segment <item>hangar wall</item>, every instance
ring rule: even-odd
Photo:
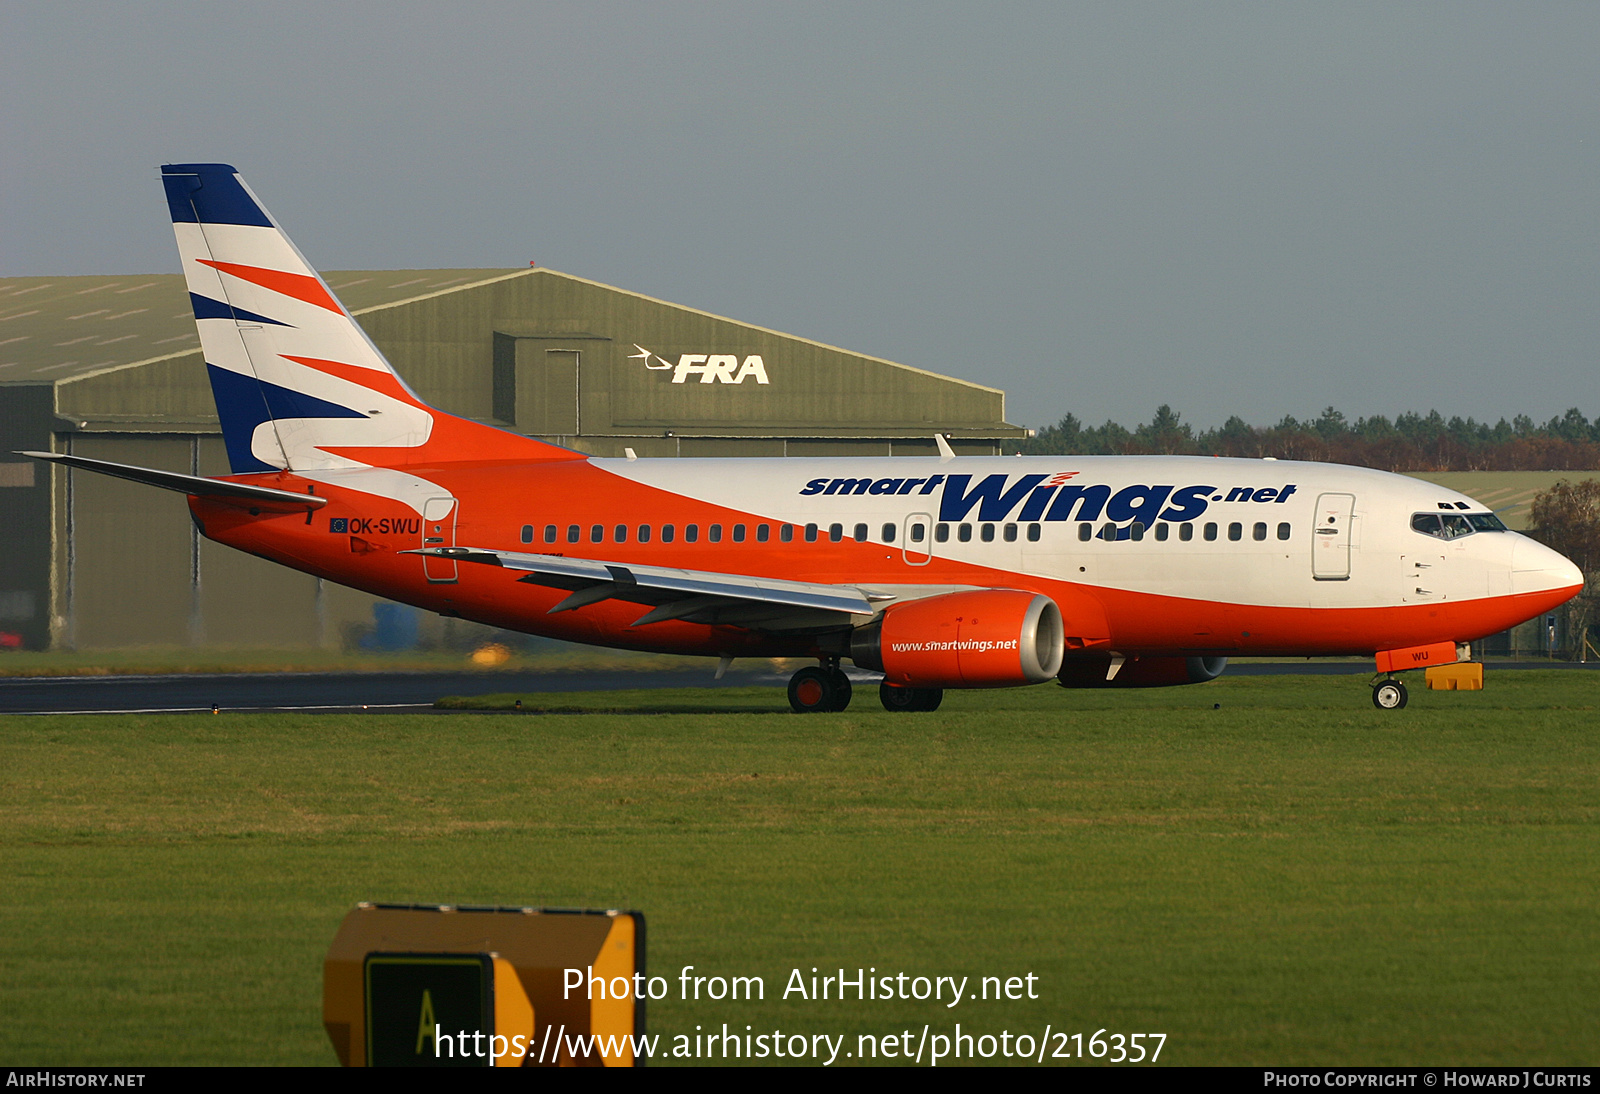
[[[68,520],[75,558],[71,560],[70,604],[62,614],[72,627],[62,643],[75,647],[102,648],[147,645],[202,645],[288,647],[320,645],[328,621],[315,578],[205,540],[192,525],[183,496],[167,491],[151,490],[101,475],[73,472]],[[229,473],[221,437],[75,435],[69,445],[73,454],[192,474],[213,475]],[[368,610],[355,601],[353,615],[362,616]]]
[[[1024,431],[1005,424],[1003,391],[861,355],[551,271],[526,271],[482,286],[471,294],[446,294],[361,314],[362,323],[420,394],[437,406],[600,455],[621,455],[625,446],[644,456],[887,454],[897,440],[902,454],[934,452],[933,431],[947,432],[959,450],[992,455],[1002,440],[1020,437]]]
[[[50,471],[15,453],[20,450],[48,450],[52,442],[52,390],[46,385],[21,387],[0,393],[0,520],[5,525],[0,535],[0,636],[11,635],[22,646],[39,649],[48,644],[52,569],[53,516]]]

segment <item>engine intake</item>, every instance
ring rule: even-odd
[[[1043,595],[1015,590],[982,590],[954,593],[893,605],[877,620],[852,632],[849,654],[858,666],[884,672],[887,682],[912,687],[967,688],[1019,686],[1047,681],[1060,671],[1064,650],[1063,616],[1054,601]]]

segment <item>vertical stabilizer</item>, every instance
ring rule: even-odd
[[[163,181],[232,470],[236,473],[283,470],[312,472],[365,467],[392,467],[502,458],[518,460],[580,458],[578,453],[441,413],[427,406],[410,390],[229,164],[174,164],[162,166]]]

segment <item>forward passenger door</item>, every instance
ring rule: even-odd
[[[1346,580],[1350,579],[1351,525],[1353,517],[1354,496],[1347,493],[1324,493],[1318,497],[1315,512],[1315,524],[1311,538],[1313,576],[1315,580]]]

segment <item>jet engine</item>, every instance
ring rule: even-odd
[[[1135,688],[1172,686],[1210,681],[1222,674],[1228,658],[1221,656],[1129,656],[1109,679],[1112,660],[1108,653],[1068,659],[1061,666],[1057,678],[1061,686],[1069,688]]]
[[[858,666],[885,672],[887,683],[918,688],[1005,687],[1039,683],[1053,678],[1060,669],[1064,651],[1063,616],[1054,601],[1044,595],[1014,590],[981,590],[953,593],[892,605],[879,619],[852,632],[849,654]]]

